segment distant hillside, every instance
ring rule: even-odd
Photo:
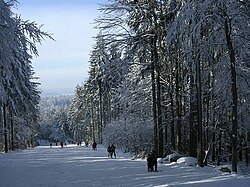
[[[73,95],[65,95],[63,96],[57,96],[42,98],[40,102],[40,121],[39,126],[40,126],[38,134],[38,138],[41,139],[53,142],[69,140],[71,140],[72,134],[71,134],[67,120],[67,114],[73,98]]]
[[[56,111],[63,110],[68,111],[69,108],[72,100],[73,99],[73,95],[62,95],[64,96],[60,96],[46,97],[41,99],[40,104],[40,116],[42,120],[44,120],[48,119],[49,116],[52,111]]]
[[[69,108],[70,105],[73,97],[73,95],[62,95],[64,96],[60,96],[46,97],[41,99],[40,104],[40,108],[41,112],[46,111],[50,111],[54,109],[63,109],[61,108],[65,109]]]

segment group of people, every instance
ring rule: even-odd
[[[66,145],[66,141],[64,144],[61,140],[60,145],[62,149],[64,145],[66,148],[67,143]],[[50,148],[52,148],[52,142],[50,142]],[[58,144],[56,141],[55,145],[57,146]]]
[[[108,146],[107,149],[108,154],[108,158],[113,158],[113,155],[115,159],[116,157],[116,152],[115,151],[116,147],[112,144]]]
[[[156,172],[158,171],[157,168],[157,156],[158,158],[156,151],[154,150],[153,152],[149,153],[147,158],[148,172],[154,172],[152,171]]]

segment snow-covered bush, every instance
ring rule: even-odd
[[[103,132],[103,143],[107,145],[112,143],[116,145],[124,151],[126,152],[130,152],[139,153],[143,150],[149,150],[152,143],[153,135],[152,131],[153,132],[152,128],[147,122],[129,123],[126,121],[118,121],[111,123],[106,126]]]

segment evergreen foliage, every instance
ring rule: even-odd
[[[79,127],[83,128],[89,140],[108,143],[115,143],[125,150],[134,151],[156,149],[160,156],[175,150],[182,154],[197,157],[200,166],[207,164],[208,156],[213,161],[219,163],[222,159],[232,160],[233,171],[237,172],[237,153],[247,152],[249,148],[249,100],[250,34],[249,19],[250,5],[248,1],[242,0],[199,1],[173,0],[113,0],[99,8],[103,14],[96,20],[97,27],[100,31],[90,57],[90,68],[88,80],[82,85],[78,86],[71,109],[72,113],[71,120],[73,126],[76,119],[79,123]]]
[[[36,45],[41,43],[42,40],[46,37],[52,39],[51,35],[41,30],[41,27],[34,22],[22,20],[20,16],[16,15],[11,11],[11,7],[15,5],[17,2],[13,0],[6,2],[4,0],[0,0],[0,125],[0,131],[1,135],[0,144],[0,149],[4,149],[4,151],[13,150],[16,148],[22,148],[34,145],[34,140],[37,130],[37,124],[39,116],[38,106],[40,98],[40,93],[38,89],[39,83],[35,82],[34,73],[31,62],[33,55],[38,55]]]

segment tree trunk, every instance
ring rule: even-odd
[[[165,105],[163,105],[162,110],[164,112],[163,116],[164,114],[164,123],[163,121],[164,127],[164,134],[163,132],[164,136],[164,145],[168,145],[168,140],[169,142],[168,137],[168,121],[169,123],[168,119],[167,106]],[[165,93],[167,92],[166,87],[163,86],[162,89],[162,93]],[[163,100],[165,101],[169,98],[167,98],[167,94],[164,95],[166,96],[163,96]]]
[[[177,149],[176,148],[175,139],[176,141],[175,134],[175,120],[174,105],[173,97],[172,93],[168,94],[170,95],[171,109],[171,142],[173,150]]]
[[[0,105],[0,129],[2,131],[2,130],[5,130],[3,129],[4,125],[3,125],[3,114],[2,114],[2,106]],[[2,141],[3,140],[3,137],[2,136],[0,136],[1,142],[4,143]],[[0,146],[1,151],[3,147]],[[1,134],[2,135],[2,134]],[[2,145],[3,146],[3,145]]]
[[[92,126],[91,139],[94,143],[95,140],[95,126],[94,111],[94,103],[92,98],[91,105],[91,122]]]
[[[161,158],[163,158],[163,130],[162,119],[162,115],[161,98],[161,92],[160,77],[159,68],[157,67],[156,75],[157,91],[157,109],[158,119],[157,117],[158,122],[159,134],[158,133],[159,137],[159,149],[158,156]]]
[[[8,137],[7,128],[7,108],[5,104],[3,106],[3,121],[4,127],[3,125],[4,129],[4,142],[5,140],[4,149],[5,153],[9,152],[8,151],[8,140],[7,135]]]
[[[13,117],[11,114],[11,118],[10,121],[11,119],[10,123],[11,127],[10,126],[11,134],[11,150],[14,151],[14,128]]]
[[[212,160],[214,163],[216,158],[215,149],[215,134],[216,130],[215,126],[215,122],[213,122],[214,126],[213,130],[214,128],[214,131],[212,137]]]
[[[189,125],[190,130],[189,133],[189,156],[193,157],[197,157],[197,110],[196,99],[195,95],[196,95],[194,87],[194,79],[192,71],[190,73],[191,77],[190,78],[190,108]],[[190,69],[192,69],[191,67]]]
[[[201,75],[200,62],[200,58],[197,58],[196,63],[196,80],[197,98],[197,102],[198,126],[197,143],[197,154],[198,164],[201,168],[202,167],[204,166],[203,161],[203,141],[202,136],[203,132],[202,127],[202,101],[201,94],[202,96],[201,89]]]
[[[237,130],[238,126],[237,117],[237,90],[236,73],[236,69],[235,65],[236,65],[235,59],[235,55],[231,37],[231,23],[229,18],[227,17],[225,20],[225,32],[228,50],[229,58],[230,58],[231,78],[231,82],[232,102],[232,133],[231,137],[232,139],[232,171],[237,173]]]
[[[219,137],[219,145],[218,149],[217,162],[217,166],[219,166],[221,161],[221,154],[222,154],[221,150],[222,144],[221,146],[222,142],[222,131],[220,128],[220,130],[219,134],[220,132]]]
[[[103,120],[103,111],[102,96],[102,83],[100,79],[99,82],[99,124],[98,135],[100,143],[102,143],[102,136]]]
[[[167,123],[165,123],[164,130],[164,135],[165,145],[168,145],[168,127]]]
[[[180,68],[178,63],[178,59],[176,58],[175,57],[176,73],[176,77],[175,79],[176,83],[176,87],[175,89],[176,93],[175,97],[176,95],[176,110],[177,122],[176,126],[177,124],[176,135],[176,148],[178,152],[181,152],[181,142],[182,144],[181,139],[181,104],[180,87]],[[177,56],[177,52],[176,50],[176,54]]]
[[[248,153],[248,147],[246,147],[245,152],[245,156],[246,166],[250,165],[249,164]]]
[[[156,46],[156,39],[154,38],[152,39],[151,54],[151,79],[152,93],[153,109],[152,108],[153,112],[154,129],[154,148],[158,154],[158,132],[157,115],[157,108],[156,97],[156,93],[155,76],[155,51],[154,47]]]
[[[249,164],[248,153],[249,148],[248,147],[248,132],[246,132],[246,145],[245,154],[246,166],[250,165]]]

